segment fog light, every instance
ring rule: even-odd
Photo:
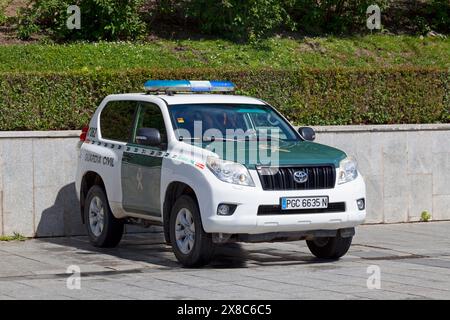
[[[217,209],[217,214],[220,215],[225,216],[229,216],[233,214],[237,206],[233,204],[220,204]]]
[[[357,205],[359,210],[364,210],[365,208],[365,200],[363,197],[362,199],[358,199],[357,201]]]

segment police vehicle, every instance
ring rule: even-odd
[[[152,80],[145,83],[145,93],[111,95],[106,97],[95,112],[87,128],[82,129],[76,187],[80,202],[82,220],[93,245],[99,247],[114,247],[121,241],[125,223],[163,226],[165,241],[172,246],[175,255],[182,265],[189,267],[205,265],[209,262],[217,244],[236,241],[247,242],[306,240],[311,253],[322,259],[337,259],[346,254],[351,244],[355,226],[365,220],[365,184],[354,159],[337,149],[313,142],[315,135],[313,128],[303,127],[297,130],[276,110],[265,102],[252,97],[233,95],[234,83],[223,81]]]

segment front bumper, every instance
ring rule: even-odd
[[[239,234],[263,234],[277,232],[296,232],[312,230],[335,230],[355,227],[364,221],[366,214],[366,210],[359,210],[357,206],[357,199],[366,198],[364,181],[361,174],[353,181],[340,185],[336,185],[334,189],[308,190],[264,191],[261,186],[258,174],[252,169],[250,173],[255,183],[256,187],[243,187],[222,182],[217,179],[215,185],[211,185],[203,190],[199,203],[202,221],[205,232],[210,233]],[[293,214],[289,212],[271,215],[257,215],[258,207],[264,205],[269,206],[280,205],[280,197],[295,197],[298,196],[328,196],[330,203],[345,202],[345,212],[328,212]],[[237,208],[232,216],[220,216],[216,214],[217,208],[220,203],[236,204]],[[201,198],[208,199],[203,202]]]
[[[254,243],[261,242],[286,241],[311,240],[320,237],[335,237],[339,234],[341,237],[345,238],[354,236],[356,230],[352,227],[353,228],[347,228],[335,230],[312,230],[288,232],[273,232],[258,234],[234,234],[214,233],[212,238],[214,243],[243,242],[250,242]]]

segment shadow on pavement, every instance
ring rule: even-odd
[[[74,182],[63,187],[58,193],[53,205],[43,211],[36,232],[39,241],[56,245],[46,247],[50,254],[68,254],[68,259],[73,257],[81,263],[94,264],[113,269],[118,266],[135,264],[144,268],[146,267],[181,268],[174,255],[170,246],[165,243],[162,228],[158,227],[143,228],[134,226],[126,226],[127,231],[118,247],[110,249],[92,247],[86,236],[79,236],[85,234],[84,227],[81,222]],[[324,261],[314,258],[311,254],[296,250],[279,249],[269,245],[259,244],[250,244],[230,243],[217,246],[215,254],[208,268],[245,268],[251,266],[265,266],[320,263]]]
[[[114,248],[97,248],[91,245],[86,236],[49,238],[41,238],[37,240],[55,245],[46,248],[50,253],[67,254],[75,261],[79,260],[79,264],[94,264],[115,270],[119,270],[123,266],[135,265],[141,268],[157,267],[163,269],[182,268],[176,259],[170,246],[165,243],[162,231],[159,227],[150,227],[151,231],[147,233],[125,235],[118,247]],[[253,245],[246,245],[238,243],[229,243],[217,246],[212,261],[206,268],[217,269],[258,267],[284,265],[316,264],[326,262],[315,258],[311,254],[298,251],[289,251],[268,247],[263,244]]]

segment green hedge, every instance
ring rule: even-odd
[[[145,69],[120,72],[74,73],[0,73],[0,130],[43,130],[78,129],[87,124],[90,117],[97,106],[106,95],[115,93],[140,92],[146,79],[225,79],[234,81],[239,89],[238,93],[262,98],[276,107],[292,121],[297,124],[321,125],[368,124],[410,123],[429,123],[450,122],[450,70],[406,68],[397,69],[369,70],[336,69],[328,70],[275,70],[271,69],[247,70],[191,69],[166,70]]]

